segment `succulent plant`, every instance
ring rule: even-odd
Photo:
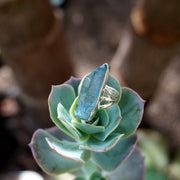
[[[102,180],[106,179],[115,180],[130,180],[128,179],[138,180],[142,179],[144,169],[143,158],[136,146],[137,136],[135,132],[142,118],[144,105],[144,102],[137,93],[130,89],[125,87],[121,87],[117,80],[109,74],[109,66],[105,63],[83,78],[82,80],[72,77],[62,85],[53,86],[49,98],[49,106],[50,116],[56,127],[44,130],[38,129],[33,136],[30,144],[35,160],[43,170],[49,174],[55,174],[55,175],[67,172],[77,174],[76,180]]]

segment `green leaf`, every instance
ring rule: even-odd
[[[104,141],[118,126],[120,122],[121,116],[120,110],[117,104],[115,104],[106,109],[109,119],[109,123],[103,133],[94,134],[93,137],[101,141]]]
[[[77,96],[72,104],[70,108],[69,113],[70,114],[72,119],[76,120],[77,122],[81,122],[81,120],[75,117],[74,116],[74,111],[78,100],[79,96]]]
[[[74,120],[71,121],[74,126],[78,129],[87,134],[92,134],[102,132],[105,130],[105,127],[101,126],[97,126],[86,123],[82,124],[84,123],[80,123]]]
[[[120,94],[119,99],[120,101],[122,92],[120,86],[120,85],[117,79],[116,79],[111,75],[109,73],[108,79],[106,84],[111,87],[117,90],[119,93]]]
[[[45,131],[46,131],[54,137],[58,139],[61,139],[72,142],[75,142],[75,140],[71,137],[62,131],[56,126],[53,127],[45,129]]]
[[[80,91],[79,96],[74,112],[74,117],[75,117],[82,120],[87,121],[91,120],[94,114],[98,104],[102,89],[104,88],[105,83],[106,83],[109,71],[109,67],[108,64],[103,64],[103,65],[94,70],[93,72],[83,78],[80,85]]]
[[[144,109],[144,102],[140,97],[140,96],[130,89],[128,88],[122,88],[122,95],[119,105],[121,112],[122,117],[121,121],[119,125],[115,131],[116,133],[120,133],[126,135],[123,137],[125,137],[129,136],[135,132],[141,121]]]
[[[97,117],[93,123],[92,124],[92,125],[97,126],[99,122],[99,117]]]
[[[144,172],[144,159],[141,154],[139,150],[136,148],[127,160],[120,165],[116,170],[111,173],[105,175],[107,176],[104,177],[108,177],[108,180],[143,180]],[[153,180],[157,180],[155,179],[150,179]]]
[[[56,174],[56,175],[67,172],[74,171],[80,168],[85,164],[80,162],[79,162],[66,158],[62,157],[52,150],[48,144],[45,139],[46,137],[56,141],[57,139],[47,132],[41,129],[38,129],[34,134],[31,141],[30,146],[34,157],[39,166],[47,173],[50,174]]]
[[[89,138],[86,142],[83,143],[85,144],[80,145],[80,149],[88,149],[92,151],[101,152],[105,152],[112,148],[116,145],[119,140],[123,135],[117,134],[112,134],[108,136],[108,138],[104,141],[100,141],[92,137],[93,138]]]
[[[106,180],[106,178],[104,178],[99,172],[95,172],[90,176],[89,180]]]
[[[105,109],[99,109],[97,113],[99,118],[99,125],[106,127],[108,126],[109,122],[109,118],[107,113]]]
[[[77,177],[73,180],[86,180],[86,178],[84,177],[79,176],[81,177]]]
[[[116,145],[113,148],[106,152],[101,153],[93,152],[92,154],[92,158],[95,163],[101,168],[106,171],[111,171],[118,167],[119,164],[121,163],[131,154],[135,147],[137,137],[136,134],[133,134],[132,136],[125,138],[120,139]]]
[[[152,130],[138,130],[138,146],[141,150],[143,155],[146,157],[145,160],[145,166],[148,168],[152,168],[155,170],[159,171],[163,171],[168,165],[170,160],[169,159],[169,150],[168,145],[167,138],[163,137],[160,133]]]
[[[74,89],[76,96],[78,95],[78,87],[81,81],[81,79],[73,77],[72,75],[69,80],[64,83],[67,84],[71,85]]]
[[[171,180],[166,176],[164,176],[166,175],[161,172],[159,172],[153,169],[147,169],[145,175],[145,180]]]
[[[87,134],[84,134],[79,131],[75,128],[71,122],[71,117],[69,113],[64,107],[61,103],[59,103],[57,109],[58,114],[58,118],[69,131],[73,136],[73,138],[81,140],[85,140],[89,137],[88,136]]]
[[[79,144],[76,142],[71,142],[56,140],[52,140],[51,138],[47,137],[45,138],[51,149],[61,156],[75,161],[83,163],[87,162],[90,158],[91,156],[91,152],[86,150],[80,150],[79,148]]]
[[[97,172],[97,167],[96,166],[92,161],[88,161],[82,168],[83,171],[86,177],[89,178],[91,174],[93,174],[96,170]]]
[[[51,93],[50,93],[48,101],[49,107],[50,116],[52,120],[55,124],[58,127],[64,132],[69,135],[69,136],[74,137],[70,131],[64,126],[62,122],[58,119],[57,108],[59,101],[64,106],[67,111],[69,111],[69,109],[75,98],[75,94],[74,90],[71,85],[66,84],[62,84],[64,85],[52,86],[52,88]]]
[[[70,131],[73,136],[73,138],[79,139],[80,135],[80,133],[71,123],[71,117],[68,112],[60,102],[57,107],[58,118],[61,123]]]

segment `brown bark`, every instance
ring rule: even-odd
[[[142,0],[137,5],[131,13],[130,24],[127,28],[122,36],[119,47],[112,61],[111,66],[111,71],[116,76],[128,86],[136,90],[143,98],[148,99],[152,96],[157,86],[159,78],[164,70],[167,66],[178,46],[179,39],[180,35],[180,13],[179,8],[180,2],[177,0],[170,1],[166,0]]]
[[[0,47],[5,60],[13,69],[17,80],[22,90],[21,94],[25,103],[32,108],[34,112],[37,112],[41,124],[46,126],[45,117],[48,121],[47,106],[47,98],[52,84],[59,84],[68,79],[73,72],[69,56],[66,49],[62,28],[60,24],[60,20],[56,19],[48,0],[7,0],[9,1],[0,0]],[[46,113],[46,116],[42,115]],[[43,118],[40,118],[41,114]]]

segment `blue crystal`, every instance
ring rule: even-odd
[[[107,63],[104,64],[93,71],[93,72],[86,76],[85,77],[82,81],[82,85],[80,91],[79,96],[74,112],[74,117],[78,118],[79,119],[87,121],[92,119],[93,116],[96,110],[97,105],[99,101],[100,96],[103,88],[106,83],[108,77],[109,71],[109,67]]]

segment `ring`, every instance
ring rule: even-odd
[[[108,108],[109,107],[118,102],[120,94],[119,93],[117,90],[107,85],[106,84],[102,91],[102,95],[100,96],[100,100],[98,104],[98,109]]]

